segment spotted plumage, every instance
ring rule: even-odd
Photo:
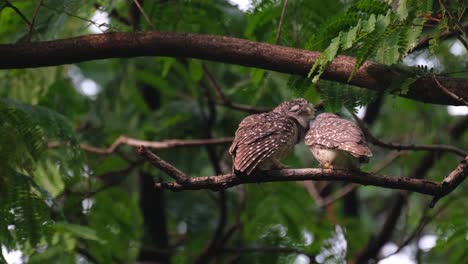
[[[311,123],[310,128],[305,137],[305,142],[309,147],[313,155],[320,163],[323,168],[348,169],[357,169],[361,163],[368,162],[369,158],[372,154],[364,135],[360,128],[351,121],[341,118],[336,115],[328,113],[324,113],[317,116],[315,120]]]
[[[314,113],[312,105],[304,99],[296,99],[282,103],[270,112],[248,116],[240,123],[231,146],[229,152],[233,158],[233,168],[235,171],[249,175],[256,168],[266,169],[274,166],[278,166],[281,159],[291,152],[295,144],[302,139],[308,127],[308,123],[313,117]]]

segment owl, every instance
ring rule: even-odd
[[[319,161],[322,168],[331,169],[335,169],[358,170],[361,163],[367,162],[372,155],[372,153],[368,145],[362,130],[355,124],[349,120],[343,119],[336,115],[329,113],[323,113],[318,115],[314,121],[310,123],[310,128],[307,133],[304,141],[311,151],[315,158]]]
[[[248,175],[257,168],[264,169],[268,169],[274,167],[282,167],[280,160],[285,157],[304,136],[314,115],[314,106],[305,99],[300,98],[284,102],[269,112],[251,115],[242,120],[235,134],[235,137],[231,146],[229,152],[233,160],[233,170],[241,174]]]

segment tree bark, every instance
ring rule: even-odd
[[[196,58],[265,69],[285,73],[306,76],[315,60],[320,57],[321,53],[251,41],[232,37],[183,33],[159,32],[134,32],[130,33],[109,33],[94,35],[89,35],[66,39],[32,43],[4,44],[0,46],[0,69],[26,68],[50,66],[75,63],[92,60],[114,58],[124,58],[142,56],[159,56]],[[396,80],[403,81],[406,74],[391,67],[368,61],[356,72],[349,84],[373,90],[380,91],[389,89]],[[393,91],[393,93],[418,101],[430,103],[450,105],[461,105],[461,103],[449,95],[440,88],[431,75],[417,79],[411,86],[406,94],[399,91]],[[343,83],[347,83],[356,61],[352,56],[338,56],[326,69],[322,78]],[[449,91],[468,101],[467,78],[449,78],[437,75],[437,80]]]

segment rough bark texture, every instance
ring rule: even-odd
[[[0,69],[25,68],[60,65],[100,59],[145,56],[161,56],[195,58],[266,69],[291,74],[306,76],[314,61],[319,57],[321,53],[222,36],[205,35],[186,33],[154,32],[137,32],[133,33],[110,33],[43,42],[11,44],[0,45]],[[394,81],[403,78],[402,73],[383,65],[367,61],[356,73],[350,84],[369,89],[382,91],[389,88]],[[433,76],[427,76],[414,82],[407,93],[401,96],[424,102],[440,104],[460,105],[461,103],[444,92],[435,82]],[[355,58],[347,56],[338,56],[327,68],[323,75],[324,79],[346,83],[351,73],[355,63]],[[462,98],[468,100],[467,78],[457,79],[438,76],[439,82],[448,90]]]

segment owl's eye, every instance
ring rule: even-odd
[[[289,111],[294,112],[298,111],[300,107],[299,105],[295,105],[289,109]]]

